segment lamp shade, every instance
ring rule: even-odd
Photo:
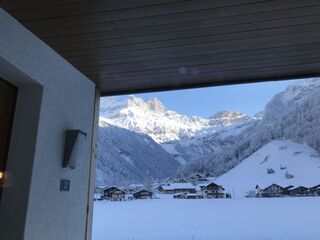
[[[80,157],[81,159],[83,152],[83,147],[87,134],[84,132],[80,130],[67,130],[66,132],[65,149],[64,154],[63,167],[65,168],[70,167],[68,168],[74,169],[76,168],[77,160],[78,162]]]

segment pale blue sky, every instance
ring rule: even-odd
[[[189,115],[206,117],[210,116],[216,112],[222,110],[238,110],[248,115],[252,115],[264,109],[264,107],[267,103],[275,94],[285,90],[288,85],[293,83],[298,80],[292,80],[288,81],[278,81],[250,84],[244,84],[224,86],[204,88],[193,89],[174,91],[160,92],[141,94],[134,94],[146,100],[153,97],[158,98],[167,108],[178,112],[179,113]],[[122,99],[128,96],[120,96],[116,98]]]

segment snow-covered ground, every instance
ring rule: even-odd
[[[320,198],[315,197],[297,198],[244,199],[186,200],[168,198],[147,200],[137,200],[121,202],[111,202],[107,201],[95,202],[93,229],[93,240],[209,240],[319,240],[320,238]]]
[[[312,187],[320,184],[320,156],[315,150],[305,144],[300,144],[287,140],[274,140],[264,146],[246,159],[245,159],[238,165],[220,177],[214,180],[217,183],[222,185],[226,190],[231,193],[233,197],[244,197],[248,191],[255,190],[255,186],[258,185],[263,188],[275,183],[284,187],[291,185],[295,187],[301,186]],[[272,174],[266,173],[268,168],[272,169],[276,172]],[[294,178],[287,178],[286,173],[292,174]]]

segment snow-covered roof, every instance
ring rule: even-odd
[[[205,185],[206,187],[208,183],[204,182],[202,183],[200,183],[195,186],[197,191],[201,191],[203,187],[204,189]]]
[[[267,184],[257,185],[262,189],[266,189],[272,186],[277,186],[281,188],[285,189],[285,187],[275,183],[271,183],[273,184]]]
[[[101,190],[109,188],[110,187],[106,185],[104,186],[98,186],[97,189],[101,189]]]
[[[312,189],[320,189],[320,184],[312,187],[310,188]]]
[[[185,189],[195,189],[195,185],[194,187],[191,183],[171,183],[167,185],[163,185],[162,188],[165,190],[170,190]]]
[[[202,190],[208,187],[208,186],[213,184],[214,185],[215,185],[224,190],[224,188],[220,185],[217,184],[213,182],[210,182],[208,183],[201,188],[201,190]]]
[[[300,186],[296,187],[290,190],[304,189],[308,189],[308,187],[303,186]]]
[[[111,191],[118,190],[125,192],[123,188],[122,187],[110,186],[109,186],[107,187],[102,188],[103,191],[110,190],[111,189],[115,189]]]

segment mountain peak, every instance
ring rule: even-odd
[[[247,116],[239,111],[227,111],[229,110],[219,111],[210,118],[193,117],[180,114],[174,111],[168,110],[161,101],[156,98],[151,98],[146,101],[141,98],[130,95],[126,100],[119,100],[112,98],[103,99],[101,102],[101,108],[100,116],[105,117],[114,125],[134,131],[145,133],[159,143],[191,138],[198,134],[201,131],[205,131],[213,132],[215,127],[223,127],[241,123],[252,118]]]
[[[210,117],[209,117],[211,126],[212,125],[224,126],[228,126],[234,124],[241,123],[250,119],[252,119],[250,117],[244,114],[239,111],[222,110],[215,113],[215,114]]]
[[[128,106],[136,106],[140,107],[145,105],[146,104],[144,100],[141,98],[137,97],[133,95],[129,95],[127,101]]]
[[[239,111],[238,110],[234,111],[226,110],[222,110],[215,113],[215,114],[208,118],[210,119],[214,118],[229,117],[234,117],[242,115],[245,115],[243,114]]]
[[[162,102],[158,100],[158,99],[154,97],[154,98],[149,99],[147,102],[147,103],[151,110],[158,112],[162,112],[166,111],[166,109]]]
[[[100,116],[106,118],[114,125],[134,131],[144,133],[148,135],[158,142],[163,142],[182,139],[182,138],[191,137],[198,131],[209,126],[208,119],[197,117],[197,118],[179,114],[177,112],[168,110],[162,103],[161,101],[156,98],[152,98],[146,101],[141,98],[130,95],[126,100],[122,100],[103,98],[101,102],[100,111]]]

